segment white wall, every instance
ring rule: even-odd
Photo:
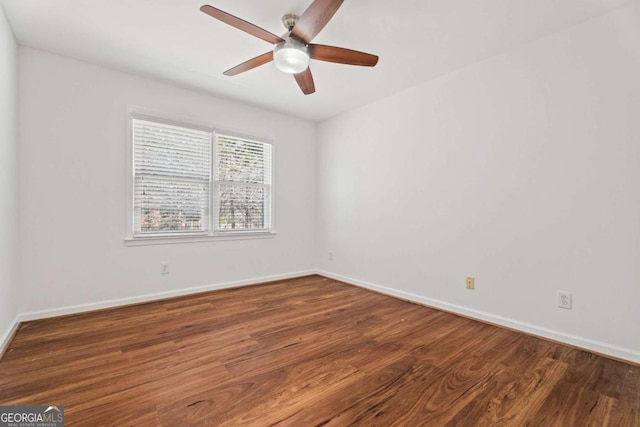
[[[640,13],[637,7],[628,7],[608,14],[320,124],[318,138],[317,265],[332,276],[366,286],[640,362],[640,152]],[[573,291],[574,310],[555,308],[557,290]],[[476,276],[476,291],[468,291],[463,284],[467,275]],[[329,262],[328,251],[334,251],[334,260]]]
[[[27,318],[124,302],[147,295],[185,291],[194,288],[233,283],[245,283],[309,271],[314,268],[315,154],[315,124],[232,101],[217,98],[145,78],[118,72],[21,46],[19,53],[19,115],[20,251],[21,255],[20,280],[22,287],[19,311]],[[125,158],[128,105],[140,106],[173,116],[207,122],[248,134],[274,138],[276,168],[274,181],[277,236],[272,239],[249,240],[129,247],[124,243],[126,223]],[[160,275],[160,262],[170,263],[170,275]]]
[[[0,5],[0,350],[12,331],[12,327],[17,311],[16,283],[15,254],[17,230],[17,207],[16,209],[18,180],[17,169],[17,46],[3,10]]]

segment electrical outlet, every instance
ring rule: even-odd
[[[466,277],[466,289],[473,290],[475,289],[475,281],[473,277]]]
[[[571,310],[572,308],[572,294],[569,292],[562,291],[558,291],[558,297],[557,306],[560,308]]]
[[[169,263],[167,262],[161,262],[160,265],[160,274],[169,274]]]
[[[334,259],[334,255],[332,251],[329,251],[328,253],[328,257],[329,261],[333,261]]]

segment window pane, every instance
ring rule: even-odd
[[[270,184],[270,146],[267,144],[235,138],[223,136],[217,136],[217,143],[216,151],[217,159],[217,172],[218,180],[230,182],[238,182],[262,184]]]
[[[235,184],[219,183],[218,188],[219,216],[218,221],[218,230],[261,230],[269,228],[269,192],[268,188]]]
[[[144,174],[170,176],[199,179],[208,181],[210,176],[210,152],[211,148],[210,133],[191,129],[140,120],[134,120],[135,156],[136,160],[135,169],[137,174]]]
[[[209,183],[189,181],[182,181],[156,177],[138,176],[136,180],[135,210],[136,214],[136,229],[143,233],[179,231],[200,231],[208,229],[208,204],[210,187]]]

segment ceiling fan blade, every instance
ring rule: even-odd
[[[302,91],[306,95],[313,94],[315,91],[315,87],[313,77],[311,73],[310,68],[307,68],[303,73],[294,74],[294,77]]]
[[[233,76],[252,69],[265,64],[273,60],[273,50],[263,54],[242,63],[224,72],[223,74],[229,76]]]
[[[308,46],[310,57],[313,59],[329,62],[362,66],[368,66],[372,67],[376,65],[378,61],[378,56],[362,52],[344,48],[317,44],[310,44]]]
[[[209,5],[204,5],[199,9],[204,13],[229,25],[241,30],[249,34],[264,40],[272,44],[276,44],[284,41],[282,38],[267,31],[257,26]]]
[[[291,32],[291,36],[307,44],[323,29],[342,4],[344,0],[315,0],[302,15]]]

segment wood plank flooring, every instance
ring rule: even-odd
[[[199,294],[132,306],[24,323],[0,362],[0,405],[64,405],[67,426],[179,426],[200,425],[223,426],[568,426],[640,426],[640,368],[558,344],[371,292],[319,276]]]

